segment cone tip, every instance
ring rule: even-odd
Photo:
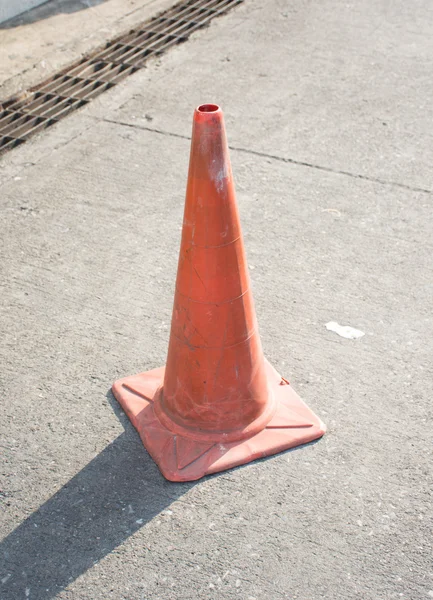
[[[202,104],[198,106],[195,110],[194,115],[194,120],[197,121],[204,122],[214,120],[216,117],[218,121],[222,116],[222,111],[220,107],[216,104],[210,103],[205,103],[207,104]]]

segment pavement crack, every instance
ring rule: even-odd
[[[171,132],[166,131],[155,128],[147,127],[143,125],[136,124],[108,119],[104,118],[105,119],[100,119],[100,121],[127,127],[134,129],[137,129],[159,134],[165,136],[178,138],[187,140],[191,140],[191,136],[188,136]]]
[[[419,192],[429,194],[433,194],[433,190],[422,188],[401,183],[352,172],[333,168],[317,164],[285,157],[283,157],[249,149],[229,145],[229,149],[236,151],[274,160],[290,164],[301,166],[345,176],[380,184],[394,186],[415,192]]]
[[[418,192],[433,195],[433,190],[428,189],[393,181],[334,168],[306,161],[275,155],[269,153],[241,147],[237,146],[229,145],[229,149],[233,151],[240,152],[289,164],[300,166],[344,176],[371,182],[376,184],[393,186],[408,190],[412,192]],[[180,134],[146,126],[108,119],[105,118],[101,121],[105,122],[159,134],[165,136],[178,138],[186,140],[191,140],[191,136]]]

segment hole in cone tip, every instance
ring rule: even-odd
[[[219,110],[219,106],[215,104],[202,104],[204,105],[200,105],[197,110],[200,112],[208,113],[215,112]]]

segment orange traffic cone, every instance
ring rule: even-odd
[[[164,367],[117,381],[113,386],[113,392],[138,431],[145,446],[166,478],[173,481],[195,480],[205,475],[227,469],[319,438],[325,431],[325,426],[302,401],[289,385],[264,358],[258,332],[236,202],[222,111],[218,106],[210,104],[198,107],[194,114],[189,173],[181,244],[167,363]]]

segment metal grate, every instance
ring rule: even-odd
[[[90,102],[94,98],[144,66],[145,62],[151,57],[160,55],[171,46],[184,42],[195,31],[207,25],[213,18],[225,13],[244,0],[190,0],[176,5],[125,34],[107,43],[96,51],[26,92],[24,96],[12,98],[0,104],[0,154],[23,143],[32,135],[54,124],[71,112]]]

